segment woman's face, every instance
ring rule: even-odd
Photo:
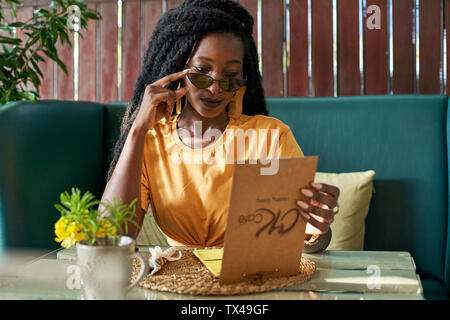
[[[219,80],[226,77],[243,79],[243,63],[245,51],[243,41],[238,37],[232,34],[214,33],[203,37],[198,43],[186,65],[191,69],[193,73],[202,73],[208,75],[214,79]],[[219,87],[219,83],[216,80],[210,87],[203,89],[199,89],[193,85],[189,79],[185,76],[184,83],[189,89],[186,95],[187,103],[198,113],[203,117],[212,118],[219,116],[225,109],[234,95],[234,92],[228,92]]]

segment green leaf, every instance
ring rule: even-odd
[[[36,94],[30,91],[23,91],[18,94],[18,97],[22,99],[34,101],[36,100]]]
[[[22,41],[21,39],[8,37],[1,35],[0,36],[0,43],[11,44],[16,45],[20,45]]]
[[[50,16],[49,12],[45,9],[43,8],[39,8],[41,9],[38,9],[33,12],[33,16],[35,16],[40,18],[41,17],[48,17]]]
[[[19,28],[25,26],[26,24],[22,22],[12,22],[14,23],[9,23],[8,26],[9,27]]]

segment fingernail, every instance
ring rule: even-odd
[[[303,201],[299,200],[298,202],[297,200],[297,203],[302,209],[307,210],[309,208],[308,204]]]
[[[310,190],[306,189],[302,189],[302,191],[301,191],[304,195],[308,197],[312,197],[313,195],[313,194]]]
[[[310,216],[304,212],[300,210],[301,215],[307,220],[311,219],[310,218]]]
[[[322,187],[322,184],[318,183],[313,183],[311,184],[314,188],[319,189],[323,188]]]

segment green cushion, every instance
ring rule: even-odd
[[[371,96],[328,98],[268,98],[268,107],[271,115],[280,119],[290,126],[305,155],[319,155],[318,171],[339,173],[372,170],[377,173],[374,183],[375,190],[366,223],[365,250],[403,250],[411,253],[417,265],[418,272],[444,281],[444,265],[446,253],[447,229],[447,198],[448,194],[446,125],[447,96],[406,95],[400,96]]]
[[[58,202],[60,193],[74,186],[84,191],[89,190],[99,198],[103,190],[103,105],[94,103],[67,101],[39,101],[35,103],[25,102],[16,102],[0,108],[0,215],[3,225],[2,235],[3,239],[3,246],[12,247],[43,248],[56,248],[60,246],[54,241],[54,225],[61,214],[52,206]]]
[[[104,174],[106,178],[109,167],[113,157],[114,148],[117,141],[120,135],[120,128],[122,121],[123,116],[125,112],[127,104],[126,102],[112,102],[105,105],[104,126],[105,131],[104,140],[104,155],[105,153],[104,162],[104,167],[105,171]]]
[[[423,289],[423,294],[425,299],[430,300],[446,300],[450,299],[450,295],[446,288],[445,284],[442,281],[431,278],[421,278],[421,281]]]

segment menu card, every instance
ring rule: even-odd
[[[224,243],[224,250],[220,273],[220,283],[225,284],[250,280],[258,280],[270,277],[280,277],[298,274],[304,241],[306,222],[300,213],[297,201],[303,198],[300,189],[307,187],[313,182],[317,166],[318,157],[304,157],[300,158],[279,158],[278,173],[271,175],[262,175],[260,169],[265,167],[259,162],[255,164],[250,163],[240,164],[235,164],[234,168],[229,211]]]

